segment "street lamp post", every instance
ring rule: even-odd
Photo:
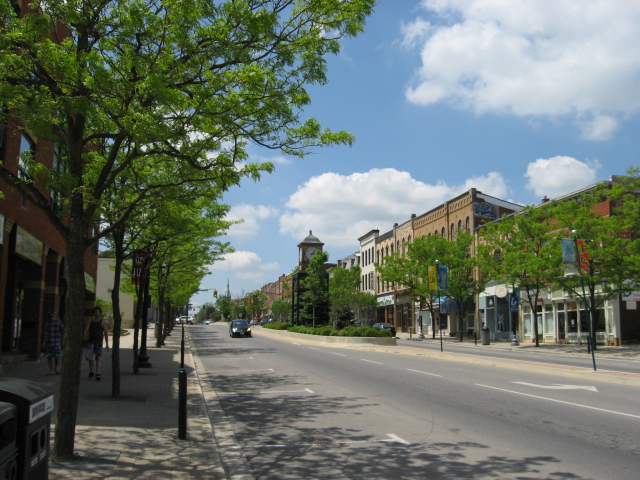
[[[584,281],[584,278],[582,266],[579,263],[578,270],[581,281],[583,303],[588,325],[589,335],[588,344],[591,351],[592,356],[592,360],[594,371],[597,371],[596,365],[594,348],[595,344],[595,340],[592,323],[590,316],[590,312],[587,303]],[[578,260],[580,259],[580,251],[578,247],[577,231],[572,229],[573,238]]]
[[[438,273],[439,260],[437,259],[435,260],[436,266],[436,283],[437,287],[438,309],[438,327],[439,331],[441,348],[441,352],[443,352],[443,340],[442,335],[441,312],[441,305],[440,290],[439,271]]]
[[[513,287],[512,298],[510,304],[510,311],[512,326],[512,337],[511,346],[518,346],[519,344],[517,338],[517,303],[514,311],[513,308],[511,302],[515,301],[513,299],[518,297],[516,294],[516,287],[514,284]],[[514,312],[516,316],[516,318],[514,321]]]

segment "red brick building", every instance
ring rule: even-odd
[[[30,358],[39,358],[41,354],[43,322],[48,311],[56,311],[64,321],[67,282],[67,252],[65,240],[55,225],[53,217],[59,217],[63,204],[62,196],[34,183],[37,193],[47,200],[51,212],[47,213],[0,178],[0,191],[4,198],[0,198],[0,362],[7,363],[18,354],[26,355]],[[27,175],[20,159],[22,154],[32,154],[36,160],[50,170],[64,169],[64,157],[61,148],[49,141],[37,138],[5,115],[0,115],[0,168],[23,178]],[[97,270],[97,248],[85,251],[85,275],[87,286],[85,298],[88,310],[94,305]],[[23,9],[29,8],[25,2]]]

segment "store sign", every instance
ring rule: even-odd
[[[622,296],[622,300],[628,302],[635,302],[640,301],[640,291],[635,291],[628,294]]]
[[[383,296],[379,296],[377,302],[378,306],[389,306],[394,304],[394,299],[393,295],[385,295]]]
[[[18,225],[16,233],[16,243],[15,252],[27,259],[41,266],[44,249],[44,243],[40,241],[34,236],[29,233],[24,229]]]

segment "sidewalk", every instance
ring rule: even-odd
[[[103,352],[102,380],[98,383],[94,378],[88,379],[88,362],[84,361],[80,381],[79,401],[75,442],[75,450],[82,459],[69,463],[49,462],[49,478],[53,480],[110,478],[115,479],[225,479],[226,477],[211,424],[208,417],[203,394],[188,343],[185,349],[185,369],[187,373],[187,440],[178,440],[178,376],[180,368],[181,328],[174,329],[162,348],[156,348],[152,327],[148,331],[148,353],[152,367],[140,370],[139,374],[133,375],[133,335],[121,336],[120,353],[121,384],[119,401],[111,398],[112,381],[111,352]],[[55,403],[57,407],[59,377],[46,376],[48,369],[46,361],[39,362],[23,362],[22,368],[3,373],[3,377],[20,378],[52,385],[55,391]],[[53,449],[57,410],[52,413],[51,445]]]
[[[491,341],[489,345],[482,345],[479,337],[475,343],[473,338],[468,339],[465,335],[463,342],[459,342],[457,338],[448,336],[443,338],[443,343],[446,347],[447,344],[464,347],[503,350],[516,351],[526,351],[527,353],[564,354],[580,356],[591,356],[586,344],[574,344],[540,343],[537,348],[535,343],[527,342],[519,342],[519,345],[513,346],[509,341]],[[640,361],[640,345],[636,344],[631,344],[620,346],[610,346],[598,345],[595,353],[596,357],[607,358],[621,358]],[[417,334],[411,334],[398,331],[397,336],[398,345],[411,346],[413,342],[428,342],[440,344],[440,337],[433,338],[426,335],[424,339],[419,339]]]

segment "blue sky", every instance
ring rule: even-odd
[[[412,213],[419,215],[472,187],[490,195],[522,204],[537,204],[545,195],[552,199],[640,165],[640,2],[625,0],[521,0],[380,0],[360,36],[343,41],[341,53],[328,59],[328,85],[309,87],[313,102],[303,115],[316,117],[324,127],[354,133],[355,145],[318,150],[301,161],[252,148],[252,158],[273,161],[277,170],[256,183],[248,181],[228,192],[223,201],[232,207],[228,218],[244,222],[231,228],[222,241],[229,241],[236,251],[213,265],[200,287],[224,292],[228,280],[233,297],[255,290],[296,268],[299,243],[313,230],[334,262],[358,250],[358,238],[376,227],[382,233],[409,219]],[[195,306],[213,300],[211,291],[196,294],[191,301]]]

